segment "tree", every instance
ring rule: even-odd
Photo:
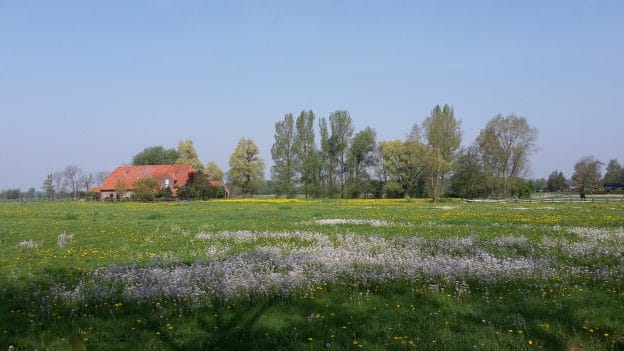
[[[4,192],[4,197],[9,200],[16,200],[20,199],[21,195],[21,190],[18,188],[14,188],[16,189],[8,189],[5,191]]]
[[[66,188],[65,185],[65,179],[64,172],[62,171],[57,171],[53,173],[52,172],[52,176],[54,187],[56,189],[57,199],[64,192]]]
[[[35,189],[31,187],[27,190],[26,195],[25,193],[27,199],[34,199],[36,191]]]
[[[213,186],[208,182],[215,179],[210,179],[207,175],[200,172],[192,172],[190,175],[186,185],[178,189],[177,194],[179,198],[183,199],[206,200],[212,198],[220,198],[224,197],[224,190],[223,186]]]
[[[180,141],[178,145],[178,149],[177,149],[179,156],[175,163],[178,164],[184,164],[193,166],[197,171],[203,171],[203,163],[199,159],[199,157],[193,145],[193,140],[187,140],[185,141]]]
[[[549,192],[560,192],[567,191],[569,188],[568,181],[561,171],[553,171],[549,176],[547,180],[546,187]]]
[[[347,167],[346,160],[347,149],[348,149],[350,139],[353,134],[354,130],[352,119],[348,111],[341,110],[330,114],[329,121],[331,130],[330,143],[333,157],[332,162],[338,177],[339,190],[342,197],[344,197],[344,187],[346,180]]]
[[[232,184],[240,188],[242,192],[246,197],[257,192],[262,188],[264,181],[264,163],[259,154],[259,150],[255,143],[250,139],[242,138],[233,152],[230,158],[229,164],[230,168],[228,172],[228,178]]]
[[[127,190],[126,183],[125,179],[123,179],[119,178],[116,183],[115,185],[115,189],[116,197],[119,199],[123,198],[126,193]]]
[[[95,181],[97,186],[101,186],[102,185],[104,180],[108,177],[110,173],[106,171],[100,171],[95,174]]]
[[[471,146],[461,151],[453,165],[453,174],[450,179],[450,193],[452,196],[471,199],[481,197],[485,194],[484,178],[484,173],[479,153],[476,146]]]
[[[406,138],[407,141],[418,142],[422,142],[422,130],[418,124],[414,124]]]
[[[574,167],[574,173],[572,177],[573,184],[580,193],[590,192],[599,185],[601,178],[601,168],[603,163],[597,160],[593,156],[585,156],[578,161],[576,163]]]
[[[318,196],[320,178],[319,157],[318,151],[315,143],[314,124],[315,116],[312,111],[301,111],[300,115],[297,117],[296,124],[295,140],[294,149],[296,154],[297,166],[297,171],[300,176],[300,182],[302,183],[306,197],[312,194]]]
[[[165,149],[161,146],[154,146],[146,148],[141,152],[134,156],[132,162],[133,165],[153,165],[174,164],[181,157],[178,151],[174,149]]]
[[[55,191],[54,181],[53,174],[48,174],[45,179],[43,183],[42,189],[46,194],[46,196],[50,199],[52,199],[54,195]]]
[[[217,180],[222,181],[224,177],[224,173],[220,168],[215,162],[210,162],[206,165],[204,174],[208,180]]]
[[[346,153],[349,143],[350,138],[354,130],[351,117],[347,111],[337,111],[330,114],[329,119],[329,125],[330,129],[327,128],[327,122],[324,118],[320,120],[321,140],[321,148],[323,164],[323,175],[326,185],[326,194],[331,197],[337,194],[343,195],[346,170]]]
[[[397,197],[401,197],[408,193],[411,196],[417,196],[422,195],[422,181],[424,173],[424,158],[427,151],[425,145],[419,142],[394,140],[392,141],[383,141],[379,143],[382,164],[384,173],[382,177],[386,182],[384,190],[389,197],[388,189],[392,189],[392,194]]]
[[[135,183],[133,192],[131,197],[136,200],[143,201],[149,201],[153,200],[157,197],[161,190],[161,183],[155,178],[153,177],[139,178]]]
[[[604,183],[624,183],[624,169],[617,159],[613,159],[609,161],[609,162],[606,168],[606,172],[604,178]]]
[[[480,133],[477,139],[477,142],[486,170],[492,178],[490,181],[495,181],[498,177],[501,181],[501,191],[503,195],[509,195],[511,179],[523,176],[529,168],[528,156],[536,149],[537,129],[530,127],[526,119],[512,114],[505,117],[499,114],[488,122],[486,126]]]
[[[324,118],[319,119],[320,143],[320,148],[318,156],[321,171],[320,172],[320,181],[322,184],[324,194],[329,197],[334,191],[334,171],[329,160],[330,147],[329,138],[329,133],[327,125],[327,120]]]
[[[536,178],[538,179],[534,179],[530,180],[530,184],[531,183],[534,190],[535,191],[542,192],[547,190],[547,180],[544,178]]]
[[[278,193],[286,194],[289,198],[293,196],[295,191],[296,169],[295,136],[294,119],[292,114],[286,114],[283,121],[278,121],[275,125],[274,143],[271,149],[271,153],[274,164],[271,168],[271,176],[277,187]]]
[[[87,192],[89,192],[93,186],[95,182],[95,180],[93,174],[84,174],[80,177],[79,181],[83,189]]]
[[[376,149],[376,133],[372,128],[368,127],[355,135],[351,141],[347,156],[347,162],[350,175],[350,186],[351,197],[358,197],[362,194],[368,193],[368,188],[370,177],[367,169],[375,165],[376,161],[375,153]]]
[[[455,119],[453,108],[445,104],[442,108],[437,104],[423,123],[424,134],[429,148],[428,159],[428,172],[430,196],[435,203],[443,190],[443,183],[445,178],[452,169],[452,163],[460,146],[462,137],[461,135],[460,122]]]
[[[83,173],[81,169],[73,165],[68,165],[64,171],[64,175],[65,183],[72,194],[74,199],[77,198],[78,192],[81,190],[82,186],[80,182],[80,179]]]

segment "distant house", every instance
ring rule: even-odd
[[[152,177],[158,180],[162,188],[169,187],[174,193],[176,188],[186,185],[189,179],[190,174],[197,172],[194,167],[187,165],[177,165],[152,165],[130,166],[123,166],[119,167],[106,178],[98,189],[101,199],[112,198],[128,198],[132,195],[137,180]]]
[[[187,185],[192,174],[198,172],[195,168],[189,165],[152,165],[130,166],[120,166],[105,179],[100,187],[91,189],[91,191],[99,194],[100,199],[109,199],[130,198],[135,188],[135,184],[137,180],[151,177],[157,179],[163,189],[169,187],[175,196],[176,190],[181,187]],[[211,180],[207,184],[216,187],[222,187],[224,197],[228,198],[231,193],[223,181]]]

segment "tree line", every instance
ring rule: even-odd
[[[177,148],[167,149],[161,146],[149,147],[133,156],[132,165],[189,164],[200,172],[182,193],[189,198],[202,198],[215,191],[202,186],[207,180],[225,180],[235,194],[247,196],[262,193],[291,197],[302,196],[311,198],[410,197],[429,197],[435,201],[443,197],[480,198],[493,197],[526,196],[535,191],[593,191],[605,184],[624,184],[624,171],[616,159],[609,161],[604,178],[601,173],[603,163],[592,156],[584,156],[575,165],[573,175],[568,179],[559,171],[553,171],[547,179],[525,180],[529,167],[529,156],[536,151],[537,129],[529,125],[526,118],[512,114],[495,116],[486,123],[475,140],[468,146],[462,147],[461,121],[455,117],[454,109],[447,104],[435,106],[423,120],[407,129],[405,139],[379,141],[376,132],[370,125],[358,131],[348,110],[339,110],[317,119],[313,111],[301,111],[296,117],[290,112],[275,123],[274,141],[270,151],[273,162],[269,181],[264,178],[265,164],[253,139],[241,138],[230,157],[228,172],[223,172],[215,162],[202,163],[191,140],[180,141]],[[89,174],[71,164],[61,171],[50,173],[43,182],[43,193],[47,198],[77,197],[88,192],[92,186],[100,185],[108,173],[104,172]],[[17,188],[0,192],[0,198],[24,196]],[[146,188],[151,189],[153,185],[146,184]]]
[[[334,197],[347,198],[370,197],[429,197],[436,201],[443,196],[473,197],[506,196],[518,193],[529,166],[528,156],[536,150],[537,130],[529,125],[525,118],[511,114],[506,116],[497,115],[488,122],[471,146],[462,148],[462,136],[461,123],[455,116],[454,109],[448,105],[436,105],[421,123],[414,124],[403,140],[378,141],[375,130],[369,126],[355,133],[354,122],[348,111],[337,111],[317,121],[313,111],[302,111],[296,119],[290,112],[275,124],[275,139],[271,151],[274,164],[271,170],[271,177],[277,194],[291,197],[301,192],[307,197]],[[319,139],[316,143],[317,130]]]
[[[80,168],[74,165],[68,165],[62,170],[53,172],[47,175],[43,182],[42,188],[45,198],[54,199],[88,197],[90,188],[101,185],[105,178],[108,176],[109,172],[103,171],[92,173],[85,172]]]

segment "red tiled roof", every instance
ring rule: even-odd
[[[139,179],[144,178],[153,177],[161,181],[167,176],[173,179],[174,184],[170,186],[182,186],[187,183],[190,173],[197,172],[191,165],[143,165],[141,166],[123,166],[119,167],[106,178],[100,188],[101,191],[114,191],[119,182],[123,182],[127,191],[133,190],[135,182]]]
[[[223,181],[216,180],[212,180],[208,181],[208,183],[210,186],[224,186],[224,182]]]

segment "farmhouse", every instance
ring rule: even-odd
[[[101,199],[112,198],[130,198],[134,190],[137,180],[151,177],[157,180],[163,189],[169,187],[175,195],[177,188],[187,185],[191,175],[197,172],[195,168],[189,165],[182,165],[170,164],[168,165],[155,165],[123,166],[119,167],[108,176],[97,190]],[[212,186],[223,186],[225,195],[228,198],[229,192],[222,181],[213,181],[207,183]]]

